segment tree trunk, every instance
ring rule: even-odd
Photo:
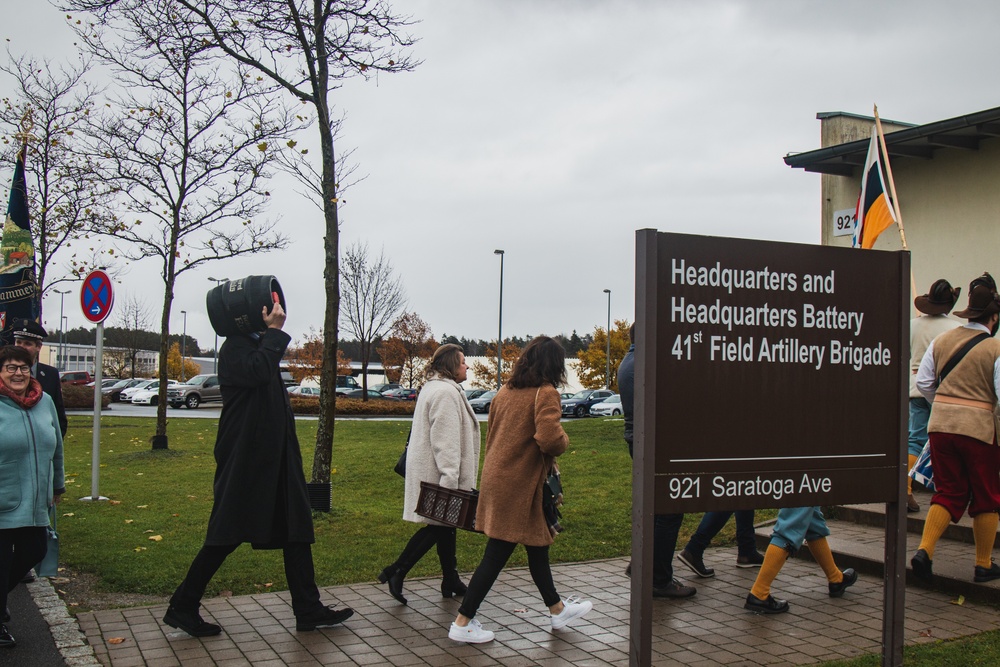
[[[166,384],[168,369],[169,330],[169,321],[173,297],[173,288],[172,281],[168,280],[165,289],[163,308],[161,314],[161,329],[158,370],[158,376],[160,381],[155,433],[151,439],[152,449],[168,449],[168,437],[166,431]]]

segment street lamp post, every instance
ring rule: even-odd
[[[214,352],[214,368],[213,373],[218,374],[218,335],[216,331],[215,335]],[[215,282],[217,286],[222,283],[228,281],[228,278],[218,279],[212,277],[208,277],[209,280]]]
[[[499,289],[498,332],[497,355],[497,391],[501,388],[502,349],[502,309],[503,287],[503,274],[504,250],[500,249],[495,249],[494,254],[500,256],[500,276]]]
[[[59,347],[59,362],[58,366],[59,370],[65,370],[64,343],[64,329],[63,322],[66,318],[64,316],[64,295],[71,293],[70,289],[64,291],[56,289],[54,291],[60,295],[60,324]]]
[[[606,339],[607,343],[606,354],[606,379],[605,388],[610,389],[610,321],[611,299],[611,289],[605,289],[603,290],[608,296],[607,320]]]
[[[185,373],[185,366],[184,362],[186,353],[186,311],[182,309],[181,313],[183,316],[183,331],[181,351],[182,356],[181,361],[181,381],[186,380]]]
[[[64,345],[61,342],[60,344],[63,348],[60,354],[63,358],[61,370],[67,370],[66,366],[65,355],[66,354]],[[67,325],[68,317],[62,315],[61,322],[61,330],[64,331]]]

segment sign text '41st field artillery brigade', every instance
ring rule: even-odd
[[[898,494],[905,417],[902,410],[908,366],[908,254],[759,241],[657,233],[656,244],[655,329],[655,356],[656,513],[822,505],[844,502],[895,502]]]

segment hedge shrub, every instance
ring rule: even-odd
[[[336,397],[336,412],[338,416],[374,415],[381,416],[385,415],[392,416],[398,415],[407,416],[412,416],[414,412],[415,401],[363,400]],[[314,415],[319,413],[319,399],[311,397],[301,397],[291,396],[290,401],[294,413]]]
[[[94,387],[90,387],[81,385],[73,385],[63,384],[61,388],[63,396],[64,406],[67,409],[93,409],[94,403]],[[102,394],[101,404],[103,409],[110,405],[110,398],[106,395]]]

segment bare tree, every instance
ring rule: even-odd
[[[65,259],[66,270],[54,280],[51,275],[57,256],[71,252],[71,242],[83,236],[90,221],[97,216],[102,203],[97,194],[97,175],[85,153],[79,150],[81,130],[98,99],[98,91],[84,79],[91,69],[88,59],[72,64],[55,65],[48,60],[14,55],[7,51],[8,59],[0,64],[0,69],[15,80],[17,95],[0,100],[0,126],[4,134],[2,141],[11,153],[20,149],[21,143],[13,138],[23,130],[30,138],[27,145],[26,173],[29,177],[28,197],[33,236],[36,240],[35,265],[39,294],[63,281],[77,280],[87,267],[107,266],[113,262],[100,248],[82,260],[74,253]]]
[[[159,377],[167,378],[170,315],[177,278],[206,262],[286,247],[287,239],[275,230],[275,222],[259,219],[270,194],[264,189],[276,156],[290,141],[290,135],[304,124],[274,96],[274,84],[223,57],[202,38],[199,25],[172,0],[145,0],[141,2],[109,3],[95,23],[78,29],[78,35],[89,52],[112,69],[121,89],[101,113],[93,115],[88,133],[105,182],[127,212],[94,229],[114,238],[121,255],[132,262],[154,257],[160,261],[164,290],[160,321]],[[160,387],[154,448],[167,448],[165,382]]]
[[[373,344],[388,333],[400,312],[406,305],[405,293],[400,279],[382,250],[376,259],[371,258],[367,244],[355,243],[347,248],[341,263],[342,298],[343,304],[342,314],[347,329],[359,343],[361,352],[363,400],[367,400],[367,371]]]
[[[145,349],[143,343],[148,337],[148,332],[151,322],[151,316],[145,302],[134,294],[126,294],[124,298],[116,299],[117,312],[116,325],[120,330],[114,340],[108,335],[107,342],[120,350],[124,356],[126,367],[132,378],[136,377],[136,369],[139,352]]]

